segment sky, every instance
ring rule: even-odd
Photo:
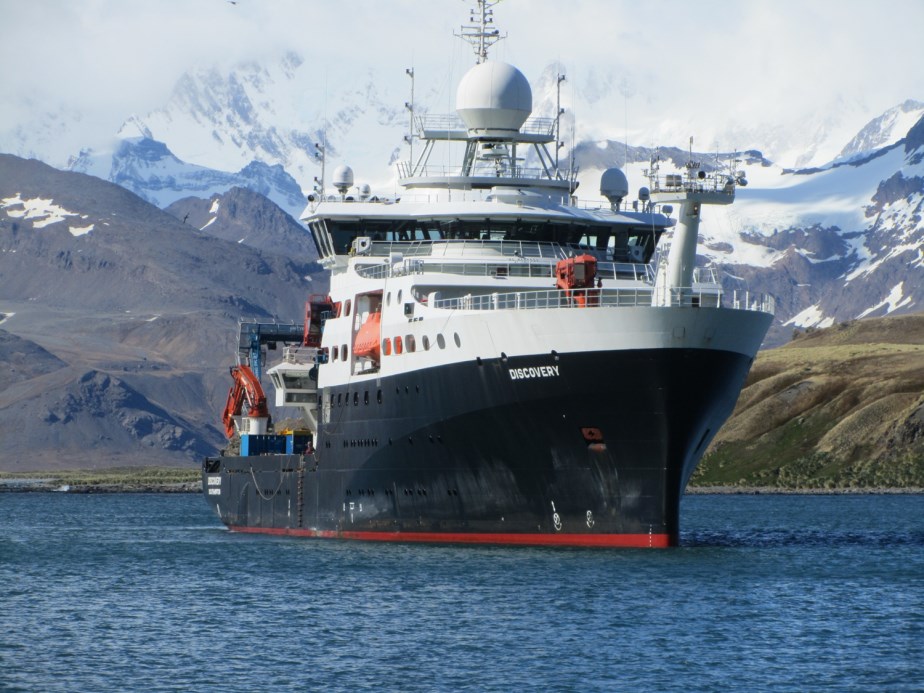
[[[850,134],[883,111],[909,98],[924,101],[924,3],[920,0],[712,0],[504,0],[494,8],[498,28],[510,36],[495,47],[494,57],[516,64],[532,81],[552,62],[560,61],[573,89],[581,89],[584,107],[593,110],[595,92],[611,94],[604,110],[588,114],[591,121],[607,119],[634,144],[649,145],[641,133],[657,120],[667,131],[688,129],[689,124],[723,123],[724,138],[743,139],[733,145],[747,148],[750,128],[792,132],[829,127]],[[461,73],[459,41],[451,36],[467,18],[469,4],[463,0],[119,0],[0,0],[0,59],[4,104],[0,109],[0,150],[4,132],[27,127],[41,113],[52,113],[76,141],[113,135],[131,113],[145,113],[164,104],[182,72],[211,64],[226,69],[244,60],[273,60],[289,49],[299,52],[329,90],[352,74],[373,68],[397,82],[404,79],[404,67]],[[622,96],[615,115],[614,91]]]

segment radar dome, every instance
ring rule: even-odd
[[[628,196],[629,188],[627,177],[619,168],[608,168],[602,173],[600,184],[600,192],[612,205],[617,206],[621,203],[624,198]]]
[[[342,194],[344,194],[353,186],[354,180],[353,170],[349,166],[341,165],[336,168],[333,173],[333,178],[332,182],[335,188]]]
[[[487,61],[474,66],[463,77],[457,90],[456,101],[457,112],[465,123],[470,135],[508,135],[519,130],[532,111],[532,94],[528,81],[518,69],[506,63]]]

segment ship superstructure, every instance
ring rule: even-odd
[[[360,539],[619,546],[668,546],[677,542],[679,500],[696,463],[732,409],[772,317],[772,301],[750,294],[727,295],[712,273],[694,268],[701,207],[732,202],[744,172],[705,169],[691,163],[684,173],[661,176],[653,165],[648,184],[630,201],[627,177],[617,168],[603,173],[600,191],[609,204],[588,207],[577,202],[575,170],[558,166],[558,119],[533,118],[529,81],[515,67],[486,59],[493,30],[490,2],[481,1],[476,25],[462,28],[476,46],[477,63],[460,81],[454,116],[415,116],[417,159],[399,164],[401,198],[380,198],[354,183],[351,169],[340,167],[333,173],[337,194],[313,194],[303,218],[331,275],[329,295],[310,298],[299,339],[283,339],[273,326],[263,326],[267,341],[289,341],[281,362],[268,369],[279,405],[299,407],[304,423],[300,430],[272,433],[250,427],[239,411],[226,413],[242,430],[240,452],[206,460],[202,485],[222,520],[235,530]],[[436,149],[448,146],[460,151],[456,157],[433,157]],[[457,161],[455,166],[436,166],[432,160]]]

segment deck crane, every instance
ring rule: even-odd
[[[235,419],[241,416],[245,399],[247,403],[247,411],[246,416],[241,418],[240,428],[242,433],[261,434],[266,433],[270,419],[265,394],[255,374],[247,365],[230,366],[230,372],[234,382],[229,392],[222,418],[226,434],[230,440],[236,433]]]

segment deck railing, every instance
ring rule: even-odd
[[[565,308],[583,308],[652,307],[653,287],[639,288],[591,289],[574,289],[567,293],[559,289],[471,295],[436,299],[431,304],[434,308],[456,310],[519,310]],[[671,292],[667,305],[674,307],[694,307],[706,309],[713,307],[723,307],[723,292],[719,290],[687,290]],[[746,292],[734,292],[729,308],[773,313],[775,307],[772,297]]]

